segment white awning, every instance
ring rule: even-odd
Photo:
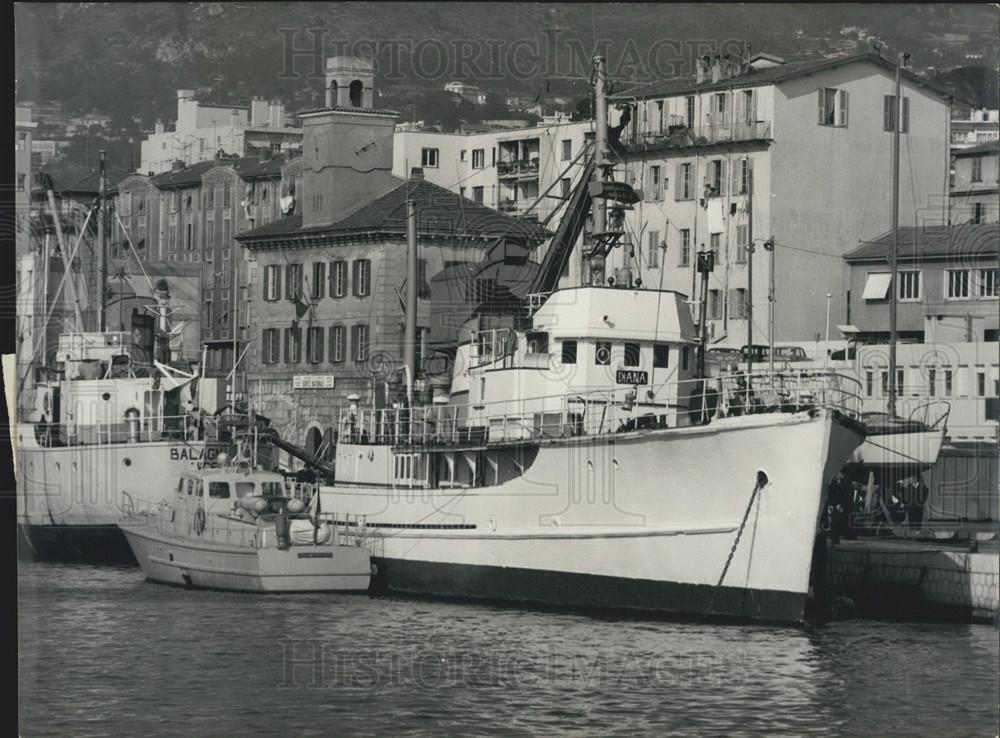
[[[863,295],[863,300],[882,300],[886,299],[891,283],[891,273],[869,273],[867,277]]]

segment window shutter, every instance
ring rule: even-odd
[[[839,90],[839,96],[838,125],[844,127],[848,127],[848,92],[845,90]]]
[[[743,159],[732,160],[732,170],[730,174],[730,195],[738,195],[739,193],[742,176]]]
[[[892,122],[892,110],[894,97],[886,95],[883,99],[884,100],[883,111],[883,131],[893,131]]]
[[[270,294],[269,290],[270,286],[270,275],[271,271],[270,267],[265,267],[264,272],[264,276],[262,284],[263,294],[262,293],[263,300],[268,301],[270,298]]]
[[[818,88],[818,125],[824,125],[825,99],[825,88]]]
[[[321,328],[314,330],[314,339],[317,345],[313,347],[313,354],[311,359],[314,363],[318,363],[322,361],[324,354],[324,332]]]
[[[903,97],[901,101],[902,112],[901,131],[903,133],[909,133],[909,97]]]
[[[682,179],[683,175],[683,169],[681,163],[677,163],[675,166],[674,189],[674,197],[675,201],[682,199],[683,193],[685,188],[685,184]]]
[[[268,329],[263,329],[261,333],[261,359],[262,363],[266,364],[270,362],[270,347],[268,339]]]
[[[273,291],[274,289],[275,300],[280,300],[282,295],[282,269],[281,265],[274,265],[273,268],[272,280],[274,285]]]
[[[719,196],[723,196],[727,190],[727,177],[728,163],[724,158],[720,163]]]
[[[330,262],[329,267],[329,293],[330,297],[337,297],[336,274],[337,271],[336,266],[336,262]]]
[[[366,296],[371,294],[370,284],[371,274],[370,260],[364,258],[363,263],[363,273],[362,294]]]
[[[290,351],[291,329],[287,327],[284,332],[284,360],[285,364],[290,363]]]

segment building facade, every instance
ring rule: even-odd
[[[1000,221],[1000,140],[952,150],[951,188],[950,195],[950,223],[994,223]]]
[[[898,237],[897,326],[901,339],[930,343],[965,342],[996,342],[1000,323],[1000,274],[1000,225],[992,223],[963,225],[901,228]],[[860,338],[872,341],[888,340],[889,304],[892,288],[889,261],[893,236],[889,233],[846,254],[843,258],[849,269],[850,312],[848,322],[860,330]]]
[[[177,160],[187,165],[214,160],[221,153],[226,156],[239,158],[257,156],[262,149],[275,154],[299,149],[301,141],[301,130],[290,125],[282,103],[255,98],[249,106],[206,105],[195,101],[193,90],[177,90],[177,119],[171,131],[163,123],[157,123],[155,132],[141,142],[141,172],[154,174],[169,171]]]
[[[695,320],[704,296],[709,341],[728,347],[748,343],[748,306],[752,298],[753,343],[768,342],[769,289],[773,273],[775,340],[812,340],[824,331],[828,293],[833,323],[845,322],[849,288],[841,256],[855,243],[887,230],[891,219],[891,155],[893,126],[902,126],[900,223],[946,222],[949,101],[917,76],[904,72],[902,109],[893,114],[894,68],[874,54],[861,55],[795,63],[765,54],[740,64],[705,57],[694,77],[669,81],[659,88],[617,101],[620,112],[628,117],[615,149],[616,175],[642,191],[641,201],[624,218],[631,242],[611,253],[607,273],[627,269],[644,283],[691,294]],[[716,255],[706,294],[700,292],[695,253],[710,250]],[[751,239],[754,244],[752,286],[749,273]]]
[[[1000,110],[980,109],[971,109],[966,116],[951,120],[951,147],[956,148],[962,148],[974,146],[1000,140]]]
[[[370,90],[374,72],[358,60],[339,58],[330,60],[327,69],[330,108],[302,114],[304,145],[301,167],[286,168],[287,184],[301,203],[294,212],[236,237],[252,258],[250,322],[253,328],[248,355],[248,390],[257,411],[267,416],[282,436],[315,452],[325,434],[337,432],[338,413],[353,401],[368,406],[390,403],[399,390],[400,357],[403,353],[408,201],[415,202],[419,251],[417,320],[424,348],[430,317],[430,280],[445,268],[463,264],[478,264],[486,250],[503,238],[537,245],[542,229],[472,202],[437,185],[417,171],[407,178],[393,177],[395,112],[353,105],[337,96],[342,89]]]

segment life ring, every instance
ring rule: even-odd
[[[206,525],[206,516],[203,508],[198,508],[194,514],[193,525],[194,532],[198,535],[200,535],[204,532]]]

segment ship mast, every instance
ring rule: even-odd
[[[591,205],[593,221],[593,238],[598,241],[606,231],[607,214],[605,197],[601,195],[600,183],[607,179],[608,153],[607,106],[606,89],[606,59],[599,55],[594,57],[594,80],[595,152],[593,180],[594,184]],[[592,250],[589,268],[586,278],[588,284],[600,284],[604,282],[605,268],[603,257],[594,258]]]
[[[897,363],[897,305],[899,202],[899,176],[901,112],[901,73],[909,55],[904,53],[900,55],[895,72],[894,101],[891,113],[893,120],[893,137],[891,181],[892,185],[891,204],[891,230],[892,234],[890,260],[891,273],[890,286],[890,335],[889,342],[888,413],[890,418],[896,417],[896,403],[898,389],[896,385]]]
[[[106,150],[100,150],[99,177],[99,190],[97,206],[98,228],[97,270],[98,274],[97,328],[98,332],[105,332],[106,326],[107,258],[105,240],[105,209],[104,205],[106,194]]]
[[[413,407],[413,387],[416,375],[417,313],[417,275],[418,269],[416,219],[416,204],[414,199],[407,199],[407,268],[405,306],[404,361],[407,373],[407,407]]]

